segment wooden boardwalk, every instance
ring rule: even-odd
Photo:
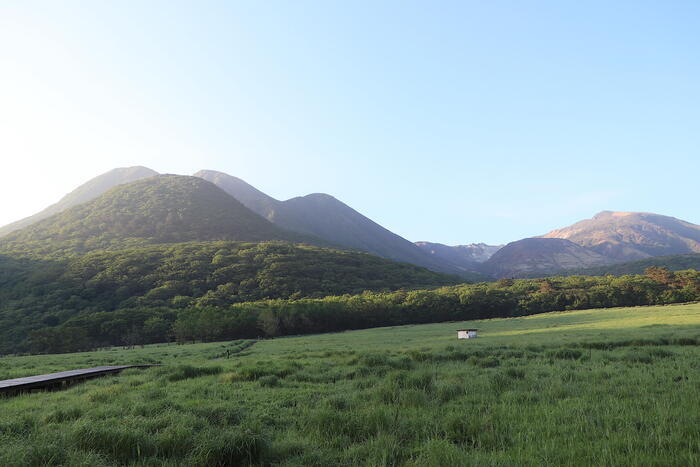
[[[117,373],[130,368],[146,368],[154,365],[121,365],[117,366],[104,366],[66,371],[62,372],[19,378],[0,381],[0,394],[15,393],[37,389],[57,388],[69,383],[96,377]]]

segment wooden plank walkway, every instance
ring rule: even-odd
[[[9,393],[13,393],[37,389],[56,387],[60,386],[66,383],[117,373],[130,368],[146,368],[154,365],[120,365],[116,366],[102,366],[90,368],[73,370],[55,373],[5,380],[0,381],[0,394]]]

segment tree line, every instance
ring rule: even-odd
[[[552,311],[680,303],[700,300],[700,272],[694,270],[675,272],[659,267],[651,267],[642,275],[590,277],[586,276],[555,277],[542,279],[504,279],[490,283],[466,284],[419,290],[401,290],[390,292],[364,292],[359,294],[330,296],[320,298],[272,299],[218,306],[189,306],[179,309],[170,307],[136,308],[94,313],[77,316],[59,325],[32,331],[23,346],[33,352],[66,352],[118,345],[134,345],[173,341],[181,342],[208,341],[247,338],[262,338],[399,325],[521,316]]]
[[[277,242],[254,243],[236,242],[190,242],[143,247],[117,251],[100,251],[57,259],[0,255],[0,354],[27,350],[26,339],[29,332],[65,324],[70,320],[95,315],[92,319],[106,322],[111,331],[102,334],[91,329],[85,338],[82,331],[75,330],[73,348],[95,340],[91,336],[105,334],[100,342],[112,343],[121,342],[112,335],[132,335],[120,323],[133,321],[128,315],[140,316],[144,313],[160,316],[160,310],[167,310],[171,313],[186,308],[198,309],[208,307],[225,308],[237,303],[273,299],[286,299],[360,293],[366,290],[380,291],[438,286],[462,282],[458,278],[433,272],[413,265],[394,262],[364,253]],[[145,340],[154,333],[150,325],[141,331],[142,324],[138,324],[139,332]],[[165,313],[165,320],[172,324],[169,313]]]

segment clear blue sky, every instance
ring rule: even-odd
[[[328,192],[405,238],[453,244],[471,242],[499,243],[541,234],[605,210],[652,211],[700,223],[697,192],[700,169],[700,1],[486,1],[474,2],[304,1],[188,2],[166,1],[60,2],[0,1],[0,194],[3,200],[0,225],[34,213],[93,176],[118,166],[146,165],[160,172],[190,174],[203,168],[225,171],[280,199],[313,192]]]

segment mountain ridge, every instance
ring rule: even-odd
[[[210,170],[200,170],[193,175],[202,178],[216,184],[247,207],[277,225],[291,231],[312,235],[341,246],[366,252],[397,261],[405,262],[425,267],[434,271],[463,275],[466,271],[446,262],[436,260],[413,243],[381,226],[331,195],[323,193],[314,193],[281,201],[269,196],[241,179],[221,172]]]

